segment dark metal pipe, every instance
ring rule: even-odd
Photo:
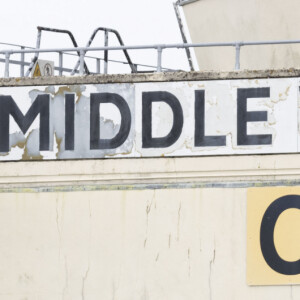
[[[63,33],[69,35],[70,38],[72,42],[74,47],[77,48],[78,46],[77,42],[76,41],[74,36],[71,31],[62,29],[57,29],[45,27],[37,26],[38,30],[43,31],[55,32],[59,33]],[[84,66],[85,72],[86,74],[90,74],[90,73],[87,66],[85,62],[84,61]],[[80,58],[80,51],[77,52],[77,53]]]
[[[179,2],[174,2],[176,3],[173,3],[174,8],[181,34],[183,42],[186,44],[188,43],[187,40],[184,30],[183,24],[182,21],[178,7]],[[194,71],[194,68],[192,59],[191,55],[190,50],[189,48],[185,48],[186,53],[190,68],[191,71]]]
[[[100,27],[99,27],[95,29],[90,38],[86,46],[86,47],[90,47],[90,46],[96,35],[99,31],[103,31],[107,33],[110,32],[116,35],[117,38],[121,46],[125,46],[124,45],[123,41],[118,31],[110,28]],[[136,73],[137,71],[134,64],[132,62],[127,50],[126,49],[122,49],[124,54],[131,69],[132,73]],[[77,69],[79,65],[79,63],[78,61],[74,69],[73,70]]]
[[[104,53],[104,74],[107,74],[108,70],[108,50],[105,50]],[[104,33],[105,35],[104,40],[105,38],[104,46],[107,47],[108,47],[108,31],[105,31]]]
[[[34,65],[38,58],[39,54],[39,52],[35,52],[35,54],[30,64],[25,76],[28,77]],[[41,33],[41,31],[38,27],[38,32],[37,36],[36,47],[35,49],[40,49]]]

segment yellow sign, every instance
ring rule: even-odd
[[[247,209],[247,283],[250,285],[273,285],[300,284],[300,187],[273,187],[271,188],[252,188],[248,190]]]
[[[40,68],[38,63],[36,63],[35,69],[33,75],[33,77],[37,77],[41,76],[41,73]]]

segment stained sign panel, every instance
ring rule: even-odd
[[[247,221],[247,280],[249,285],[271,285],[300,284],[300,187],[273,187],[271,188],[253,188],[248,190]]]
[[[0,87],[0,160],[56,159],[135,157],[186,156],[248,154],[273,153],[297,153],[300,149],[297,143],[299,121],[298,112],[299,78],[289,78],[285,79],[204,81],[200,82],[172,82],[152,83],[83,85],[31,87]]]

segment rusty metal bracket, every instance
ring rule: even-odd
[[[103,31],[105,35],[105,47],[109,46],[108,45],[108,33],[114,33],[117,38],[121,46],[125,46],[124,45],[123,41],[118,31],[110,28],[100,27],[99,27],[94,30],[86,46],[86,48],[90,47],[90,46],[96,35],[99,31]],[[132,62],[127,50],[123,49],[124,54],[131,69],[132,73],[136,73],[137,71],[136,67]],[[107,72],[108,54],[108,50],[104,50],[104,64],[105,62],[104,68],[106,74]],[[80,60],[79,58],[71,74],[73,76],[80,65]]]
[[[36,49],[40,49],[41,35],[42,31],[46,31],[60,33],[67,34],[70,38],[72,42],[74,47],[76,48],[79,46],[78,45],[71,31],[68,30],[58,29],[51,28],[38,26],[37,28],[38,30],[37,40],[36,45]],[[39,54],[39,52],[36,52],[26,73],[26,76],[30,76],[29,75],[34,65],[38,58]],[[84,66],[85,72],[86,74],[90,74],[90,73],[87,66],[85,62],[84,61]],[[80,57],[80,51],[77,51],[78,56]]]

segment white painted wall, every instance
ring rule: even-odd
[[[299,4],[298,0],[288,0],[283,2],[279,0],[200,0],[183,6],[184,11],[192,41],[198,43],[221,42],[246,41],[279,40],[300,39],[299,30],[299,18],[298,14]],[[300,45],[276,45],[274,46],[255,46],[243,47],[241,51],[241,69],[256,69],[300,68]],[[195,50],[200,70],[230,70],[234,69],[235,47],[223,48],[201,48]]]
[[[2,163],[0,178],[1,193],[0,202],[0,300],[46,300],[54,299],[77,300],[116,299],[120,300],[199,299],[237,299],[275,299],[300,298],[300,286],[259,287],[247,285],[246,280],[246,215],[247,189],[256,183],[262,186],[272,182],[291,184],[292,180],[300,180],[299,155],[271,155],[267,156],[254,156],[144,159],[32,162]]]
[[[145,158],[2,162],[0,176],[0,300],[95,300],[102,299],[135,300],[150,300],[171,299],[177,300],[246,299],[267,300],[298,299],[300,295],[300,286],[248,286],[246,278],[247,270],[247,193],[251,187],[280,186],[300,186],[300,165],[299,154],[252,155],[211,156],[174,158],[170,157]],[[294,90],[290,90],[292,101],[297,106],[298,79],[285,78],[281,87],[279,79],[273,79],[277,84],[273,100],[290,101],[288,95],[283,95],[288,85],[294,84]],[[204,88],[197,82],[169,83],[177,97],[192,87]],[[235,86],[235,81],[224,81],[208,81],[212,84],[217,83],[227,90],[230,85]],[[238,80],[247,86],[260,84],[259,81]],[[296,117],[287,116],[284,121],[290,120],[297,127]],[[151,83],[141,83],[142,87],[151,90]],[[297,129],[292,144],[297,148]],[[212,107],[219,103],[212,98]],[[157,88],[167,83],[156,83]],[[287,132],[286,137],[286,144],[291,132]],[[267,107],[263,100],[260,105]],[[269,81],[262,79],[264,85]],[[25,86],[18,90],[24,92]],[[10,89],[3,87],[3,92]]]

